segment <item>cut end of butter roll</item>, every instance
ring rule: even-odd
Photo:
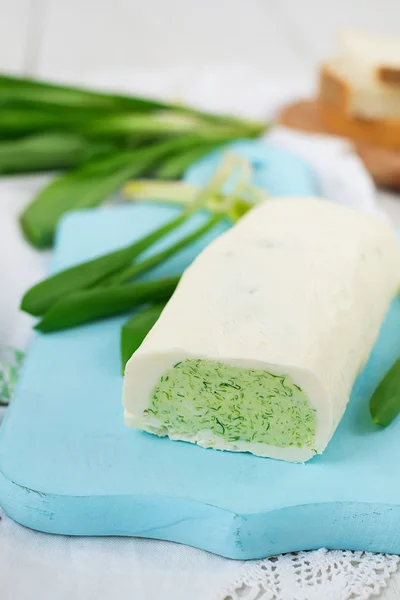
[[[242,452],[289,461],[304,462],[325,449],[344,413],[355,379],[367,361],[390,303],[398,289],[400,277],[400,251],[395,231],[380,219],[320,199],[289,198],[267,201],[250,211],[239,223],[208,246],[185,272],[174,294],[145,340],[129,361],[126,368],[123,399],[126,425],[158,435],[195,443],[206,448]]]

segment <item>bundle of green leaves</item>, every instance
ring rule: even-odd
[[[53,244],[55,230],[61,216],[68,211],[97,206],[130,179],[140,176],[165,179],[178,179],[190,164],[210,151],[234,139],[258,137],[266,125],[228,116],[210,114],[187,107],[138,97],[102,93],[2,75],[0,79],[0,174],[19,173],[52,170],[68,170],[39,192],[21,216],[21,225],[28,242],[39,248],[49,247]]]

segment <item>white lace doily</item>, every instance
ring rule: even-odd
[[[386,586],[391,575],[397,570],[400,560],[399,556],[347,551],[329,551],[322,549],[318,551],[291,553],[252,563],[247,574],[234,584],[230,590],[222,594],[218,600],[368,600],[371,596],[379,594]]]

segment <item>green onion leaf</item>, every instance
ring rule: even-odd
[[[148,99],[135,97],[127,97],[120,95],[95,92],[80,88],[68,86],[56,85],[41,81],[2,75],[0,79],[0,102],[20,101],[24,103],[30,102],[34,107],[41,104],[61,106],[71,108],[85,108],[93,110],[113,110],[130,109],[140,111],[149,111],[169,107],[166,103]]]
[[[380,383],[371,398],[369,407],[373,422],[383,427],[387,427],[394,419],[400,411],[400,359],[397,359]]]
[[[180,275],[151,281],[134,282],[129,284],[106,287],[100,287],[73,293],[55,303],[34,328],[42,332],[50,332],[73,327],[86,323],[128,311],[135,307],[146,303],[167,301],[174,291],[180,279]]]
[[[120,345],[122,372],[123,373],[127,362],[133,354],[139,347],[148,333],[155,324],[165,306],[165,303],[160,303],[146,307],[133,315],[121,328]]]
[[[42,281],[27,291],[22,300],[21,310],[36,316],[42,315],[47,311],[59,300],[72,293],[87,289],[100,282],[110,275],[129,265],[131,261],[157,241],[183,223],[189,215],[185,212],[137,241],[123,248],[64,270]]]
[[[205,141],[215,144],[222,136],[226,140],[241,136],[236,127],[214,124],[198,116],[187,113],[181,113],[166,110],[164,111],[142,114],[135,113],[117,114],[112,114],[106,117],[102,116],[88,121],[85,125],[79,121],[79,131],[91,137],[97,136],[110,137],[133,137],[137,136],[144,137],[157,137],[188,134],[199,136]]]
[[[23,173],[71,168],[98,156],[112,152],[117,148],[109,142],[90,142],[75,134],[45,133],[0,143],[0,173],[5,174]]]
[[[154,176],[158,179],[178,179],[182,177],[184,173],[192,164],[220,146],[228,142],[226,138],[222,140],[214,142],[200,143],[195,147],[188,150],[184,153],[166,158],[160,166],[154,171]],[[238,136],[231,136],[231,140],[236,138]]]
[[[174,140],[135,150],[122,151],[93,161],[56,179],[42,190],[22,214],[20,218],[21,225],[25,235],[32,244],[39,248],[44,248],[52,245],[56,228],[59,220],[67,211],[95,207],[101,203],[111,194],[117,190],[129,179],[146,172],[153,163],[175,148],[177,142]]]
[[[12,107],[2,107],[0,111],[0,138],[19,137],[39,132],[43,132],[51,130],[58,130],[60,122],[60,117],[47,112],[43,110],[39,110],[35,108],[28,108],[22,107],[18,108]]]
[[[88,116],[95,116],[99,114],[119,113],[128,111],[140,113],[147,113],[159,110],[167,110],[171,113],[184,113],[202,118],[213,126],[221,126],[237,130],[237,137],[258,137],[266,128],[266,124],[247,120],[225,115],[207,113],[190,107],[134,96],[129,96],[93,91],[77,87],[58,85],[45,82],[5,75],[0,75],[0,104],[4,107],[9,106],[39,109],[46,109],[52,112],[64,110],[65,116],[79,110],[82,117],[86,110]],[[66,109],[71,109],[69,114]]]
[[[188,246],[197,240],[214,227],[222,218],[220,215],[212,217],[195,231],[182,238],[169,247],[139,262],[133,264],[112,276],[110,280],[103,283],[113,285],[123,283],[141,275],[154,268],[165,261],[184,248]]]

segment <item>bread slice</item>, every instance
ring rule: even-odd
[[[365,70],[373,82],[374,81],[384,83],[395,86],[400,86],[400,38],[365,33],[349,30],[342,33],[339,43],[339,56],[341,60],[347,64],[356,65],[358,69]]]
[[[320,101],[329,106],[334,108],[349,117],[360,117],[368,119],[400,119],[400,86],[394,85],[387,85],[374,80],[369,70],[362,67],[358,67],[353,63],[339,58],[323,64],[320,69],[320,78],[319,97]]]

